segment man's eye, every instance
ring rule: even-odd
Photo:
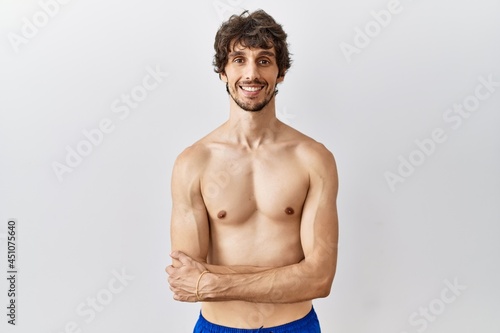
[[[266,65],[270,64],[270,61],[268,60],[263,59],[259,61],[260,63],[261,64]]]
[[[238,63],[242,63],[243,61],[243,59],[239,58],[235,58],[233,61],[233,62]]]

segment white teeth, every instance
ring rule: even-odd
[[[252,92],[257,91],[262,89],[262,87],[246,87],[242,86],[241,88],[246,91],[248,91]]]

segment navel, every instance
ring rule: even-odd
[[[293,208],[289,207],[288,206],[285,210],[285,212],[287,215],[291,215],[295,213],[294,212]]]
[[[222,219],[227,216],[225,215],[227,214],[225,210],[221,210],[217,215],[217,217],[220,219]]]

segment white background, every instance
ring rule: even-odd
[[[224,121],[228,115],[228,96],[212,68],[213,40],[220,23],[232,13],[263,8],[282,24],[287,32],[294,62],[277,96],[278,117],[324,144],[336,155],[340,181],[339,199],[340,243],[337,275],[329,298],[314,301],[324,332],[373,333],[454,332],[500,333],[499,243],[500,219],[500,87],[496,87],[457,128],[443,118],[449,108],[473,98],[481,77],[500,83],[500,3],[495,0],[462,1],[400,0],[399,10],[380,31],[372,30],[369,43],[347,58],[341,49],[342,42],[355,46],[356,31],[376,22],[370,12],[387,9],[388,1],[252,1],[248,0],[192,1],[73,0],[59,6],[59,10],[45,22],[38,1],[1,0],[0,5],[0,229],[0,269],[6,274],[6,226],[9,218],[17,218],[19,237],[18,315],[16,328],[7,324],[7,280],[0,279],[1,331],[34,333],[87,332],[191,332],[198,315],[199,305],[173,302],[163,269],[169,262],[170,173],[175,157],[185,148]],[[52,163],[66,164],[67,145],[73,149],[106,117],[114,126],[81,162],[59,180]],[[157,68],[170,74],[122,120],[110,105],[142,84],[149,69]],[[391,188],[385,177],[386,172],[398,173],[399,156],[420,163]],[[429,156],[419,153],[415,140],[429,140],[435,128],[441,128],[447,140],[436,144]],[[107,303],[92,319],[77,313],[77,307],[98,296]],[[25,18],[32,22],[37,17],[40,27],[17,46],[11,40],[14,33],[21,39]],[[113,270],[133,277],[116,295],[106,291],[114,280]],[[467,289],[452,292],[446,283],[456,283]],[[78,329],[64,329],[72,321]],[[421,314],[428,307],[428,318]]]

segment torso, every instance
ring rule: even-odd
[[[300,225],[303,205],[309,188],[309,178],[307,166],[300,153],[301,145],[311,143],[312,139],[290,129],[284,140],[261,146],[254,150],[249,150],[237,145],[215,140],[213,136],[208,136],[199,142],[208,152],[204,171],[200,178],[202,195],[209,215],[210,231],[210,241],[208,263],[218,265],[241,265],[277,267],[298,263],[304,258],[300,238]],[[207,320],[220,325],[238,328],[254,328],[275,326],[290,322],[304,317],[311,310],[311,301],[289,304],[254,303],[239,301],[203,303],[202,310],[204,316]]]

